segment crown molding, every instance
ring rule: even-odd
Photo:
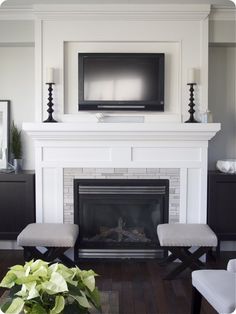
[[[8,8],[0,7],[0,20],[34,20],[35,18],[33,9],[31,9],[27,7],[22,7],[22,6],[19,8],[15,8],[17,7],[12,8]]]
[[[185,21],[198,21],[206,19],[210,13],[210,5],[201,4],[201,5],[196,4],[192,5],[181,4],[177,5],[169,4],[138,4],[134,5],[130,4],[105,4],[93,5],[89,4],[67,5],[51,5],[35,5],[31,8],[28,7],[0,8],[0,20],[30,20],[34,19],[51,20],[91,19],[102,20],[145,20],[149,21],[157,20],[166,21],[170,20]]]
[[[210,5],[146,5],[142,4],[136,5],[126,4],[114,5],[103,5],[98,5],[60,5],[56,6],[46,5],[48,6],[39,5],[35,6],[35,12],[36,16],[44,20],[51,19],[95,19],[102,20],[106,19],[113,20],[115,19],[120,20],[180,20],[195,20],[202,20],[209,16],[210,10]]]

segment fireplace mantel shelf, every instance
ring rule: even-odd
[[[121,140],[125,141],[132,140],[164,140],[187,141],[209,141],[220,129],[220,123],[198,123],[194,124],[178,123],[98,123],[23,123],[23,130],[27,132],[34,140],[112,140]]]

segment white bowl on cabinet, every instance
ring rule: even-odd
[[[216,168],[220,171],[224,173],[227,173],[232,174],[236,173],[236,159],[227,159],[223,160],[218,160],[216,164]]]

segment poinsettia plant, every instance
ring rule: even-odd
[[[1,282],[0,286],[6,288],[10,289],[10,298],[5,304],[1,306],[1,311],[8,314],[17,314],[21,313],[34,314],[65,314],[82,313],[80,314],[90,313],[90,310],[96,308],[101,312],[99,292],[95,285],[95,277],[97,274],[91,270],[82,270],[77,267],[69,268],[62,264],[58,263],[50,264],[42,260],[33,260],[22,265],[16,265],[11,267]]]

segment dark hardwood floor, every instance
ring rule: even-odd
[[[176,280],[166,281],[162,279],[168,268],[164,267],[160,267],[156,260],[148,260],[144,261],[134,260],[112,261],[97,261],[81,262],[79,267],[83,269],[92,269],[100,275],[96,280],[100,290],[107,291],[117,291],[119,299],[119,314],[190,314],[191,292],[191,273],[187,271],[183,273]],[[4,276],[9,266],[16,264],[23,264],[23,256],[22,251],[0,251],[0,279]],[[236,255],[228,252],[223,254],[216,261],[212,261],[208,263],[209,268],[225,268],[229,258],[236,257]],[[216,313],[207,302],[203,301],[202,314],[214,314]],[[0,293],[4,292],[1,289]]]

